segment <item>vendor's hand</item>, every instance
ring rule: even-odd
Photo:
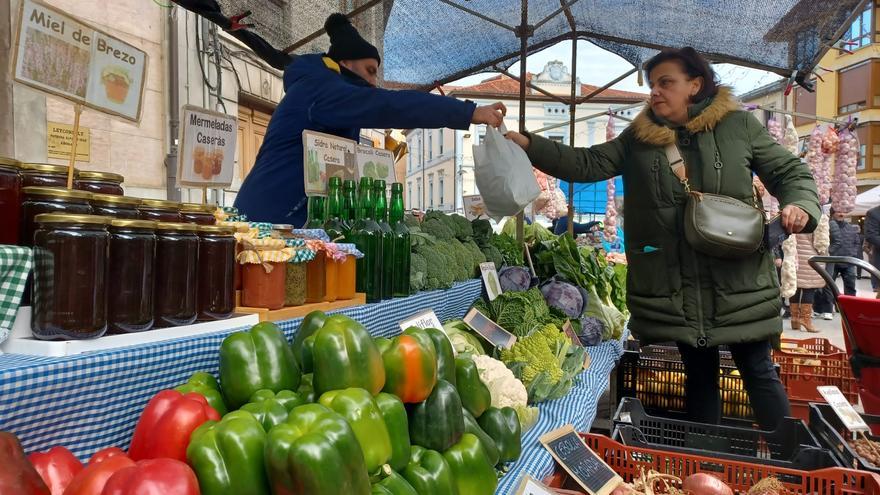
[[[781,211],[782,225],[786,232],[790,234],[796,234],[801,232],[806,226],[809,221],[809,216],[802,208],[792,205],[788,205]]]
[[[507,133],[506,132],[505,137],[521,147],[523,150],[528,151],[530,143],[530,139],[524,135],[514,131],[511,131]]]
[[[473,113],[471,123],[476,124],[486,124],[496,128],[500,126],[503,122],[503,119],[506,114],[506,107],[502,102],[497,102],[491,105],[481,106],[477,107]]]

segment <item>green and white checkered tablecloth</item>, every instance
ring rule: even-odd
[[[5,341],[12,328],[25,286],[26,280],[33,263],[33,256],[30,248],[8,245],[0,245],[0,342]]]

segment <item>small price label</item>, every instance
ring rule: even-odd
[[[443,329],[442,324],[433,310],[427,309],[416,314],[407,319],[400,322],[399,325],[402,331],[404,331],[411,327],[416,327],[422,329],[430,328]]]
[[[495,264],[494,262],[485,262],[479,264],[482,277],[489,301],[492,301],[498,297],[502,292]]]
[[[846,428],[852,432],[861,432],[870,433],[870,428],[859,414],[855,410],[846,398],[836,386],[818,386],[817,390],[831,407],[838,416]]]
[[[512,347],[518,338],[491,320],[475,308],[472,308],[463,319],[464,322],[483,338],[490,342],[493,346],[506,349]]]
[[[573,479],[591,495],[608,495],[623,482],[622,478],[588,447],[572,425],[566,425],[541,436],[540,442]]]
[[[553,491],[542,483],[536,480],[529,475],[526,474],[522,476],[515,495],[554,495]]]
[[[572,342],[572,344],[576,346],[583,347],[582,343],[574,330],[570,320],[566,320],[562,328],[563,332],[567,335]]]

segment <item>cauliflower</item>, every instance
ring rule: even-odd
[[[517,413],[523,433],[537,422],[539,412],[538,408],[527,406],[528,395],[525,387],[503,363],[487,355],[474,355],[473,360],[478,369],[481,381],[485,384],[490,391],[491,399],[491,406],[496,408],[509,407],[513,408]]]

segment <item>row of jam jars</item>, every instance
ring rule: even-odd
[[[172,201],[152,199],[141,199],[138,206],[139,219],[167,223],[181,223],[182,219],[180,212],[180,203]]]
[[[198,204],[194,203],[182,203],[179,208],[182,222],[193,223],[200,225],[216,225],[216,219],[214,215],[215,207],[211,205]]]
[[[108,216],[116,219],[135,220],[140,218],[138,207],[141,201],[139,198],[97,193],[93,193],[90,202],[94,215]]]
[[[124,192],[122,185],[124,178],[122,175],[108,172],[90,171],[78,171],[75,176],[74,185],[75,189],[81,190],[93,193],[123,196]]]

